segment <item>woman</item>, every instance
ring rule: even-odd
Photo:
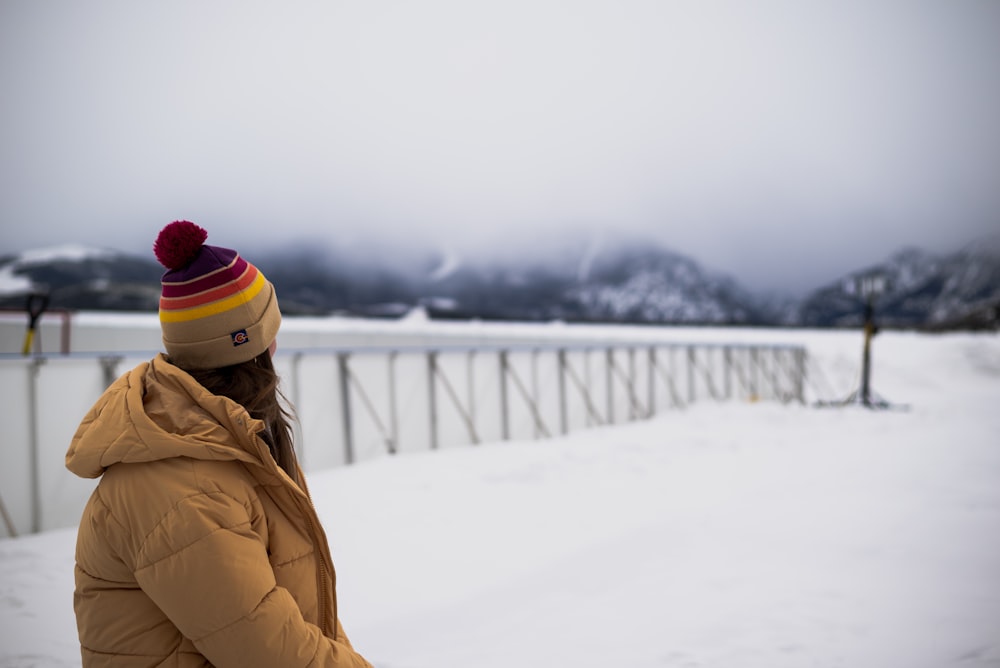
[[[328,545],[295,458],[288,417],[279,402],[278,379],[270,360],[281,317],[272,285],[234,250],[204,244],[208,233],[189,221],[176,221],[162,229],[153,250],[167,270],[163,276],[160,317],[165,353],[123,375],[109,388],[81,422],[67,454],[67,467],[80,477],[102,477],[83,513],[77,543],[74,602],[84,666],[206,666],[231,667],[370,666],[351,646],[338,620],[333,566]]]

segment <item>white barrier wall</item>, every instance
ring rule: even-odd
[[[303,468],[314,471],[394,453],[405,453],[511,439],[543,438],[598,425],[638,419],[704,398],[802,399],[805,358],[802,347],[679,342],[680,330],[551,326],[285,319],[275,363],[282,376],[282,388],[298,416],[296,442]],[[74,319],[72,340],[91,351],[39,356],[0,355],[0,415],[3,421],[4,466],[0,467],[0,498],[15,531],[25,533],[75,525],[95,482],[78,479],[64,468],[64,454],[80,420],[111,380],[157,353],[155,345],[143,352],[129,352],[160,338],[156,316],[91,315]],[[1,328],[3,351],[23,335],[23,328]],[[5,521],[0,523],[0,537],[10,533]]]

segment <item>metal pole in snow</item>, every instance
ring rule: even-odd
[[[347,464],[353,463],[354,459],[353,436],[353,430],[351,416],[350,390],[349,383],[348,353],[341,353],[337,355],[338,360],[339,384],[341,399],[342,422],[343,430],[345,453],[345,460]]]

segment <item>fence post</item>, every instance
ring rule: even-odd
[[[30,461],[29,459],[31,494],[31,533],[37,533],[41,532],[42,518],[42,507],[40,471],[40,464],[38,424],[39,419],[38,408],[38,376],[40,372],[41,365],[45,363],[45,357],[34,357],[28,365],[28,406]]]
[[[769,366],[766,365],[763,369],[763,373],[770,382],[771,390],[771,394],[769,398],[776,398],[780,397],[780,389],[778,386],[778,377],[777,373],[780,361],[778,356],[778,352],[776,348],[769,348],[767,357],[770,359]]]
[[[538,362],[539,350],[535,347],[531,352],[531,392],[532,402],[535,406],[535,412],[538,413],[537,405],[540,399],[540,393],[538,373]],[[537,440],[541,435],[541,431],[536,421],[534,428],[534,436]]]
[[[506,350],[501,350],[498,355],[500,371],[500,391],[501,413],[501,436],[503,441],[510,440],[509,411],[507,374],[508,360]]]
[[[732,399],[732,348],[728,345],[723,348],[723,362],[724,384],[724,396],[727,401]]]
[[[558,385],[560,416],[560,422],[561,434],[568,434],[568,413],[566,387],[566,351],[563,347],[557,351],[558,371]]]
[[[468,351],[466,361],[466,376],[468,404],[468,414],[472,424],[476,424],[476,414],[475,377],[475,366],[476,350],[472,349]]]
[[[805,402],[805,388],[806,362],[806,350],[802,348],[795,349],[796,374],[795,395],[797,400],[804,405]]]
[[[435,450],[438,446],[438,421],[436,391],[437,353],[433,351],[428,351],[427,356],[428,403],[429,417],[430,441],[430,449]]]
[[[301,360],[303,356],[303,352],[295,352],[291,357],[290,370],[291,368],[291,376],[289,380],[292,407],[298,416],[301,404],[301,382],[299,377]],[[300,466],[305,470],[307,466],[305,452],[304,437],[300,419],[295,419],[292,424],[292,428],[295,434],[294,447]]]
[[[636,390],[635,386],[636,382],[635,353],[634,347],[630,346],[628,349],[628,389],[630,399],[629,406],[629,421],[636,421],[640,416],[636,408]]]
[[[648,392],[647,417],[651,417],[657,413],[655,401],[655,371],[657,367],[656,354],[655,346],[649,346],[647,357],[647,378]]]
[[[688,395],[688,403],[690,404],[695,401],[695,379],[694,375],[695,351],[695,347],[692,345],[687,345],[687,373]]]
[[[399,448],[399,436],[398,423],[396,378],[395,367],[398,351],[392,349],[388,356],[389,407],[390,415],[390,429],[392,445],[389,451],[392,454],[396,454]]]
[[[705,349],[705,381],[710,395],[713,400],[720,401],[720,396],[716,384],[715,376],[716,362],[716,356],[717,347],[713,346]]]
[[[613,368],[613,362],[614,348],[610,345],[606,348],[605,355],[605,375],[607,407],[608,424],[614,424],[614,405]]]
[[[353,430],[351,413],[350,390],[348,360],[349,355],[345,353],[338,353],[338,372],[341,401],[342,422],[346,464],[354,463]]]
[[[592,348],[586,347],[584,351],[584,384],[589,394],[593,386],[592,380],[591,359]],[[590,427],[595,424],[591,411],[587,412],[586,426]],[[593,399],[591,398],[589,403],[593,404]]]

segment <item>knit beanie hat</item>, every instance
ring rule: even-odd
[[[153,248],[155,256],[168,270],[163,274],[159,313],[164,345],[173,363],[182,368],[195,370],[224,367],[248,361],[267,350],[276,337],[281,317],[273,286],[256,267],[242,258],[235,250],[203,244],[209,235],[204,229],[188,221],[176,221],[161,229]]]

